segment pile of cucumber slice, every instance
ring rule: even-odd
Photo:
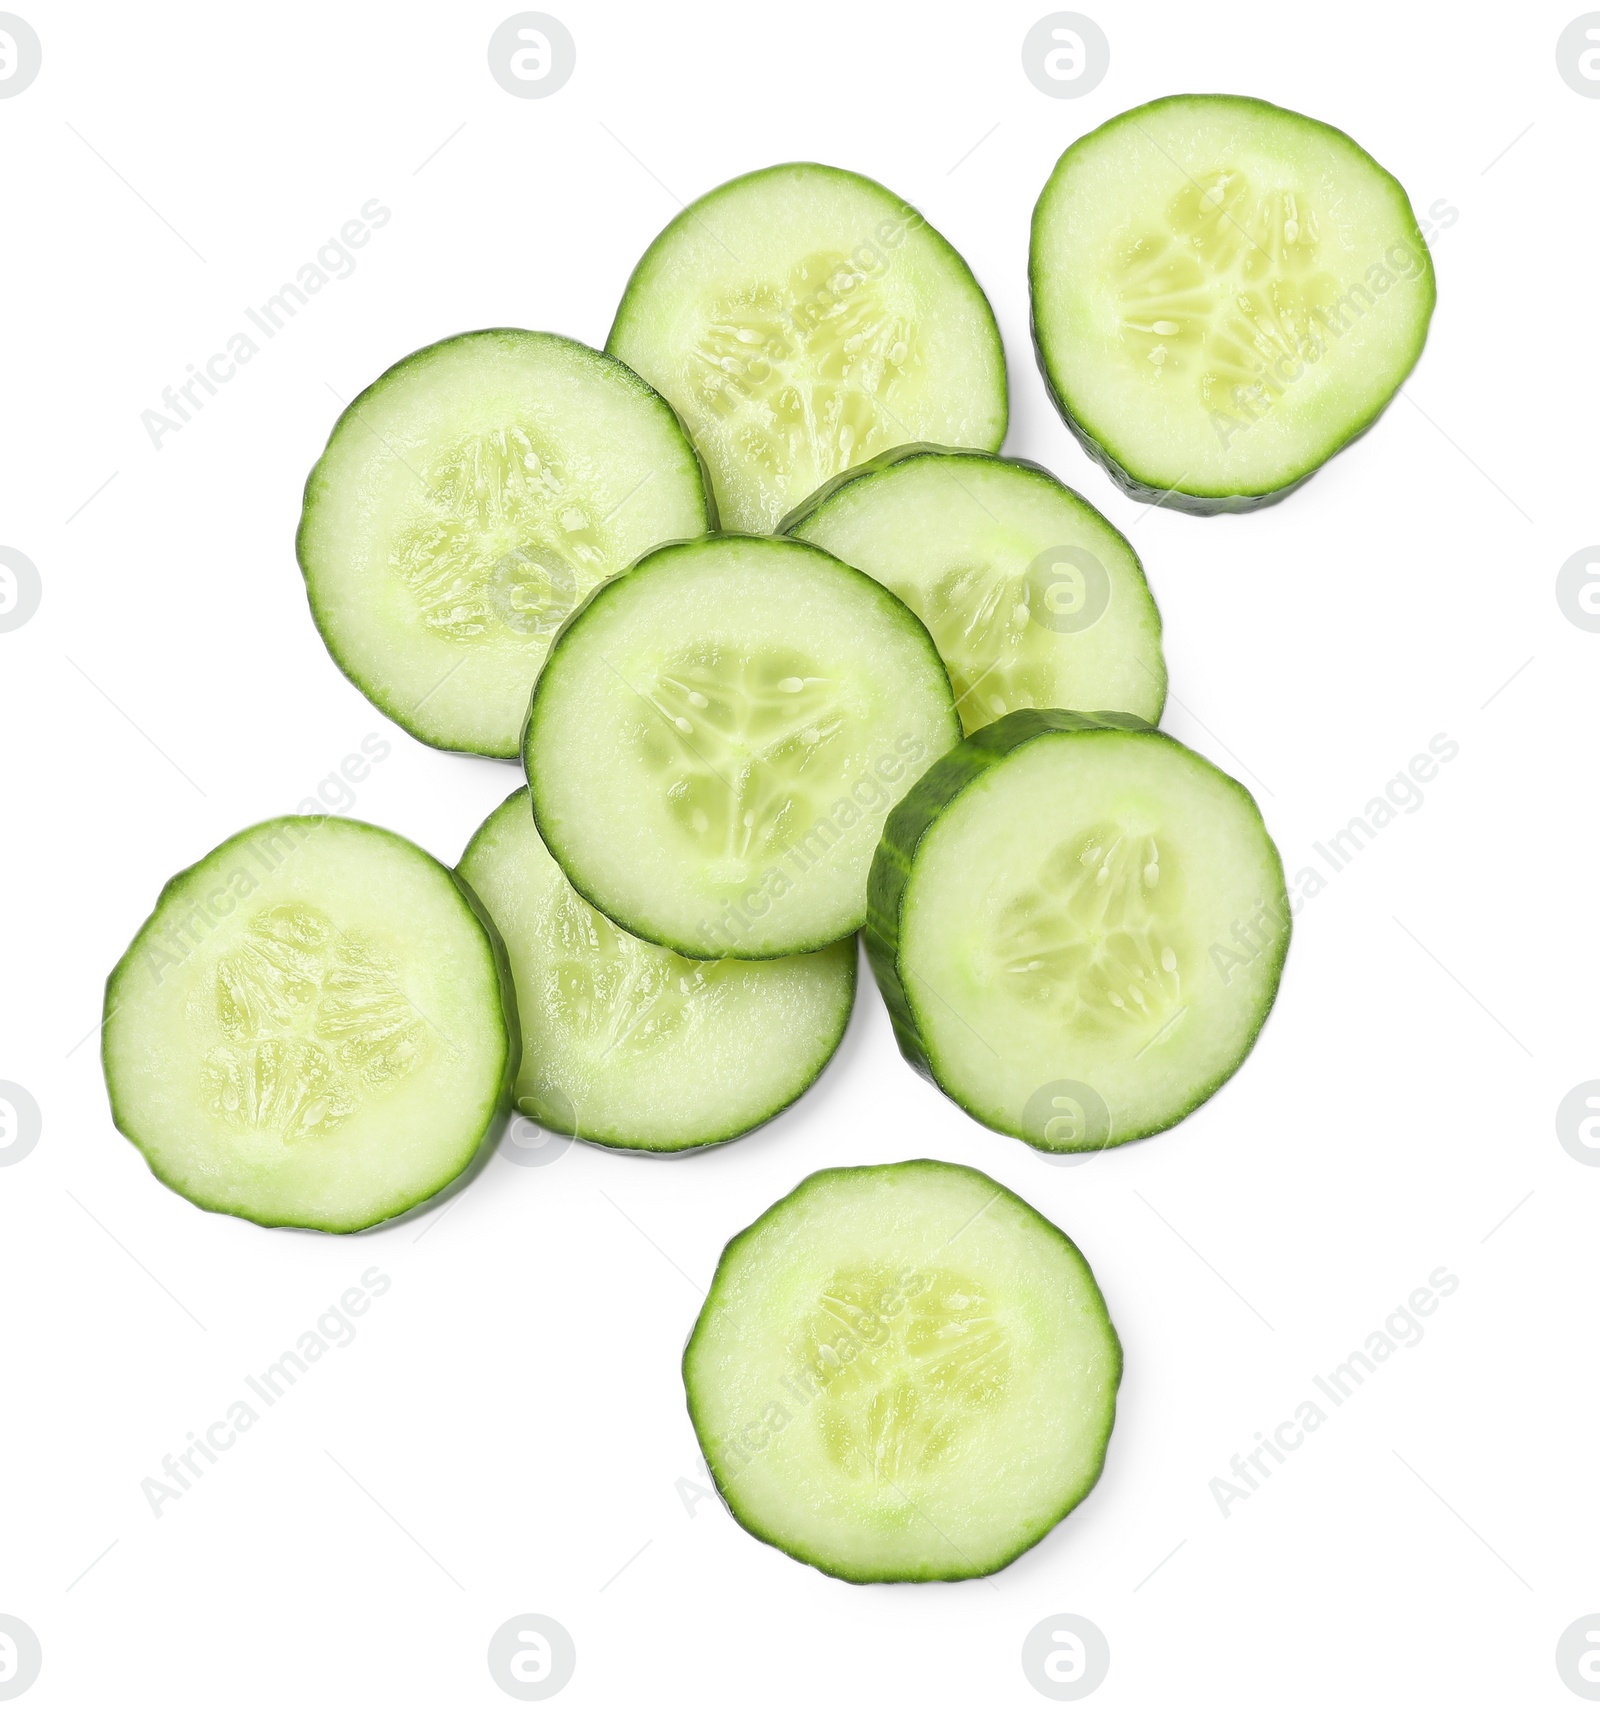
[[[673,1154],[727,1142],[770,1120],[818,1079],[850,1020],[861,936],[905,1058],[980,1124],[1048,1153],[1096,1152],[1173,1127],[1238,1070],[1272,1009],[1291,929],[1282,865],[1248,790],[1158,728],[1168,689],[1160,617],[1138,556],[1106,516],[1044,468],[1000,454],[1008,413],[1005,359],[991,307],[963,258],[904,200],[859,174],[799,163],[744,175],[685,209],[650,246],[627,285],[604,353],[555,334],[496,328],[438,341],[396,364],[343,412],[307,484],[297,547],[313,618],[334,660],[379,709],[427,746],[520,761],[523,779],[448,868],[394,833],[337,817],[284,817],[244,830],[170,881],[107,984],[102,1053],[114,1119],[160,1179],[199,1206],[264,1224],[349,1232],[413,1211],[485,1162],[511,1112],[619,1153]],[[1068,1238],[1006,1188],[966,1167],[916,1161],[818,1172],[729,1243],[683,1359],[689,1409],[718,1490],[750,1533],[847,1581],[981,1577],[1040,1540],[1096,1483],[1113,1420],[1122,1351],[1090,1268]],[[1434,299],[1433,270],[1403,189],[1342,132],[1254,99],[1175,96],[1119,116],[1065,151],[1035,208],[1030,266],[1034,338],[1049,393],[1085,447],[1129,493],[1192,512],[1242,511],[1280,499],[1375,421],[1419,357]]]

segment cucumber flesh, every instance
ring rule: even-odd
[[[445,749],[514,758],[532,685],[557,628],[590,590],[663,541],[698,536],[712,524],[698,459],[670,407],[622,363],[569,339],[545,333],[500,329],[461,335],[416,352],[386,372],[343,412],[308,484],[297,546],[315,622],[337,664],[383,712],[422,742]]]
[[[102,1058],[115,1122],[163,1182],[201,1207],[265,1224],[350,1232],[399,1214],[444,1188],[469,1165],[506,1110],[518,1043],[502,948],[450,872],[398,834],[342,818],[284,817],[242,831],[170,882],[107,983]]]
[[[809,955],[758,962],[692,961],[626,934],[574,892],[539,837],[525,788],[510,796],[475,833],[457,871],[486,908],[506,943],[517,994],[524,1049],[514,1096],[520,1109],[557,1130],[617,1148],[669,1152],[730,1140],[771,1118],[809,1088],[834,1052],[848,1021],[854,996],[857,956],[853,938]]]
[[[1067,1236],[1005,1187],[969,1168],[923,1160],[815,1173],[727,1245],[685,1353],[683,1368],[690,1414],[710,1471],[736,1519],[750,1534],[831,1575],[853,1582],[958,1580],[992,1573],[1032,1546],[1085,1497],[1102,1470],[1122,1367],[1120,1346],[1089,1265]]]
[[[1155,723],[1161,715],[1166,687],[1160,619],[1138,558],[1125,538],[1094,508],[1036,464],[974,452],[931,447],[898,449],[836,480],[784,522],[784,532],[824,548],[892,589],[927,625],[950,673],[964,730],[970,733],[1018,707],[1125,711]]]
[[[1053,1153],[1092,1150],[1150,1135],[1176,1123],[1218,1089],[1248,1055],[1276,995],[1291,919],[1280,859],[1247,789],[1171,738],[1125,716],[1019,710],[973,736],[931,768],[890,818],[872,871],[866,947],[905,1056],[981,1123]]]
[[[1005,434],[1007,410],[1004,352],[990,306],[965,262],[917,211],[884,187],[855,173],[804,163],[772,167],[731,181],[686,208],[651,244],[629,281],[607,344],[679,410],[707,464],[725,528],[764,533],[827,478],[892,446],[919,440],[997,450]]]
[[[1421,355],[1435,298],[1433,266],[1403,187],[1342,131],[1253,98],[1175,95],[1121,114],[1071,146],[1061,157],[1034,210],[1030,266],[1034,335],[1040,364],[1059,409],[1092,455],[1131,493],[1195,513],[1246,510],[1281,498],[1374,422]]]
[[[819,950],[855,932],[866,916],[866,877],[885,815],[925,766],[960,737],[948,678],[924,626],[890,591],[813,546],[783,539],[722,536],[660,549],[595,594],[558,638],[532,700],[525,742],[526,769],[540,835],[579,894],[630,933],[693,958],[763,959]]]

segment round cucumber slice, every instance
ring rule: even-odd
[[[830,483],[782,524],[785,533],[820,546],[893,590],[927,625],[950,673],[963,728],[970,733],[1018,707],[1123,710],[1155,723],[1164,705],[1166,685],[1160,618],[1137,556],[1125,538],[1095,508],[1036,464],[970,451],[916,445],[898,449]]]
[[[813,546],[782,539],[723,536],[661,548],[593,595],[556,641],[530,706],[524,753],[533,809],[544,842],[579,894],[630,933],[693,958],[765,959],[821,949],[856,931],[866,917],[866,876],[885,816],[925,766],[960,737],[948,679],[925,627],[892,592]]]
[[[688,206],[650,245],[626,287],[607,345],[678,408],[706,461],[725,528],[765,533],[825,479],[894,445],[920,440],[997,450],[1008,419],[1004,354],[992,310],[966,263],[914,208],[873,180],[832,167],[804,163],[776,166],[734,179]]]
[[[524,1049],[514,1096],[519,1108],[558,1132],[621,1148],[669,1153],[727,1141],[771,1119],[812,1085],[838,1046],[852,1010],[858,961],[853,937],[813,954],[758,962],[690,960],[621,931],[576,894],[538,836],[525,788],[510,796],[475,833],[457,869],[493,919],[506,944],[517,994]]]
[[[499,329],[461,335],[419,350],[389,370],[344,410],[308,482],[297,546],[314,620],[337,665],[380,710],[422,742],[445,749],[514,758],[531,688],[557,628],[590,590],[663,541],[698,536],[712,525],[698,458],[667,403],[619,361],[557,334]]]
[[[519,1045],[507,969],[495,933],[445,867],[405,839],[371,825],[331,817],[284,817],[245,829],[170,881],[106,985],[102,1057],[115,1125],[141,1150],[156,1177],[198,1206],[268,1225],[350,1232],[402,1213],[445,1187],[468,1167],[506,1110]]]
[[[1375,421],[1420,357],[1435,299],[1433,266],[1403,187],[1342,131],[1262,101],[1233,96],[1173,96],[1122,113],[1063,153],[1034,210],[1030,264],[1033,325],[1039,362],[1056,404],[1087,450],[1132,494],[1196,513],[1247,510],[1282,498]]]
[[[1102,1470],[1122,1367],[1121,1347],[1089,1265],[1070,1239],[1020,1198],[979,1171],[942,1162],[921,1160],[815,1173],[728,1244],[685,1352],[683,1368],[690,1415],[711,1475],[738,1522],[752,1535],[833,1576],[852,1582],[957,1580],[991,1574],[1035,1544],[1088,1495]]]
[[[934,765],[890,817],[871,874],[866,946],[905,1057],[978,1121],[1048,1152],[1091,1151],[1153,1134],[1175,1124],[1216,1091],[1246,1058],[1273,1003],[1289,940],[1290,915],[1281,860],[1248,790],[1179,743],[1128,716],[1022,710],[982,730]]]

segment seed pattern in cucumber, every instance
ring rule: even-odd
[[[456,443],[425,468],[415,514],[396,532],[395,566],[416,598],[423,623],[433,635],[456,641],[486,637],[548,636],[616,561],[616,547],[594,504],[595,473],[543,446],[536,425],[513,423]]]
[[[827,1383],[817,1403],[819,1438],[831,1462],[845,1474],[889,1488],[936,1468],[964,1436],[983,1432],[984,1421],[1003,1411],[1013,1356],[1005,1327],[981,1284],[954,1269],[928,1267],[909,1279],[895,1279],[887,1269],[856,1269],[832,1277],[820,1292],[816,1310],[791,1349],[797,1366]],[[875,1336],[855,1361],[846,1363],[840,1354],[864,1329]]]
[[[997,986],[1023,1004],[1051,1012],[1069,1029],[1107,1035],[1134,1032],[1148,1040],[1184,1006],[1183,972],[1191,957],[1184,927],[1182,882],[1171,841],[1101,822],[1052,850],[1029,884],[1002,899],[994,918],[990,948]]]
[[[278,906],[253,918],[241,944],[218,962],[214,979],[216,1018],[224,1041],[206,1056],[206,1080],[215,1113],[246,1128],[262,1127],[293,1139],[331,1130],[358,1108],[362,1089],[375,1090],[416,1070],[431,1045],[432,1029],[400,989],[394,968],[359,937],[342,933],[325,914],[307,905]]]
[[[659,774],[674,818],[708,859],[724,861],[734,878],[772,859],[825,808],[826,795],[808,792],[807,780],[832,781],[848,715],[833,679],[802,651],[783,649],[755,652],[703,644],[667,660],[654,676],[649,702],[662,719],[641,721],[635,733],[643,755]]]
[[[693,357],[695,415],[737,439],[742,455],[760,466],[766,485],[775,487],[794,469],[829,477],[896,441],[894,402],[907,371],[923,360],[913,319],[896,307],[876,278],[840,250],[814,253],[796,262],[783,280],[746,288],[734,296],[713,302]]]
[[[1163,385],[1176,387],[1187,376],[1209,410],[1234,411],[1241,390],[1257,391],[1279,361],[1291,361],[1315,339],[1341,294],[1340,281],[1325,267],[1315,204],[1304,192],[1254,187],[1245,171],[1222,166],[1179,190],[1157,220],[1131,238],[1119,257],[1116,278],[1126,350],[1137,365],[1151,365]]]

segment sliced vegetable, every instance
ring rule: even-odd
[[[505,1115],[518,1049],[514,1004],[498,938],[447,869],[396,833],[344,819],[294,816],[248,828],[172,879],[107,983],[102,1058],[116,1126],[141,1150],[156,1177],[202,1208],[239,1215],[262,1225],[353,1231],[399,1214],[441,1190],[465,1170]]]
[[[897,444],[919,440],[997,450],[1008,419],[1004,355],[991,308],[966,263],[915,209],[874,180],[829,167],[800,162],[738,177],[691,204],[655,239],[634,271],[618,310],[607,346],[659,390],[681,413],[706,461],[723,523],[728,529],[768,532],[824,480]]]
[[[993,1573],[1037,1542],[1083,1499],[1099,1478],[1114,1417],[1122,1351],[1089,1265],[1067,1236],[1005,1187],[971,1168],[920,1160],[815,1173],[728,1244],[684,1355],[688,1408],[711,1474],[738,1522],[754,1536],[835,1577],[854,1582],[958,1580]]]
[[[1281,861],[1247,789],[1173,739],[1129,716],[1017,710],[974,735],[932,767],[891,816],[872,871],[866,945],[905,1057],[980,1122],[1048,1151],[1090,1151],[1149,1135],[1175,1124],[1222,1086],[1247,1056],[1273,1003],[1288,942],[1290,917]]]
[[[1087,450],[1133,495],[1193,512],[1241,511],[1280,499],[1375,422],[1421,354],[1435,298],[1434,269],[1403,187],[1350,138],[1331,126],[1255,99],[1227,96],[1173,96],[1133,109],[1078,140],[1062,155],[1034,210],[1030,267],[1034,334],[1040,365],[1058,407]]]

